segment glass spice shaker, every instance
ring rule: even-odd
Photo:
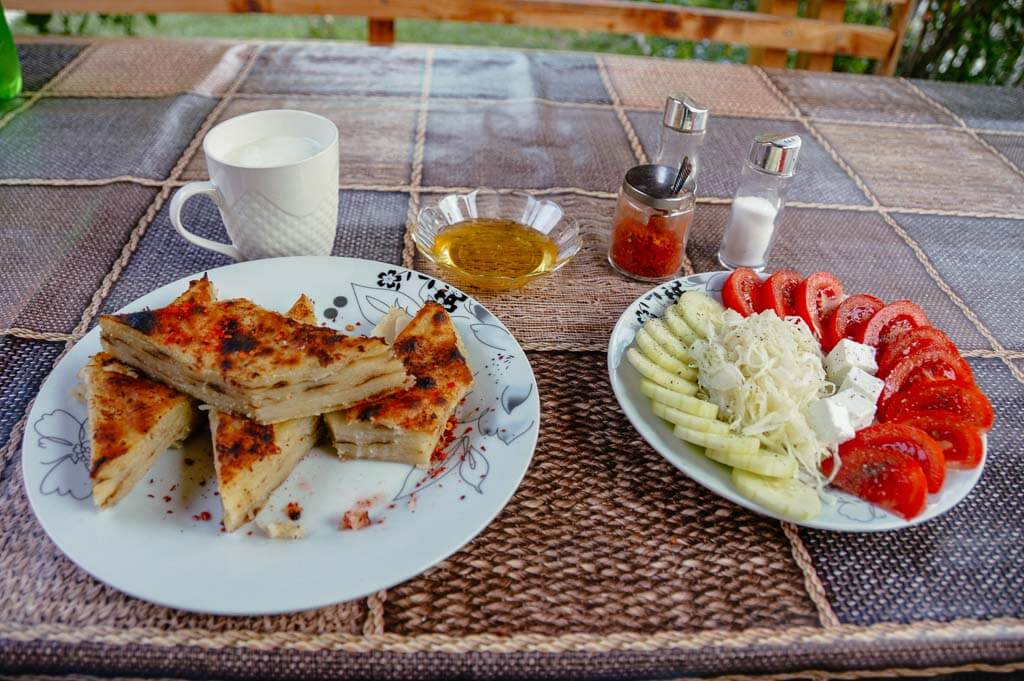
[[[784,134],[763,134],[755,137],[747,159],[741,172],[738,186],[718,254],[719,262],[728,269],[746,267],[760,272],[766,267],[768,256],[774,240],[776,221],[783,207],[787,188],[794,173],[802,139],[798,135]]]
[[[671,193],[678,174],[678,168],[660,165],[641,165],[628,170],[619,192],[609,248],[608,259],[613,268],[626,276],[643,281],[660,281],[672,278],[681,268],[685,252],[688,230],[693,217],[694,197],[692,190],[684,189],[678,194]]]
[[[658,150],[653,164],[678,168],[683,157],[689,157],[694,167],[684,187],[694,189],[697,175],[700,169],[699,151],[704,141],[708,118],[708,109],[684,94],[670,95],[666,100],[659,140]]]

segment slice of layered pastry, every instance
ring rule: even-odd
[[[127,314],[101,316],[101,338],[104,349],[119,360],[213,407],[249,417],[261,423],[275,423],[349,406],[408,386],[412,382],[401,362],[381,338],[347,337],[330,329],[303,324],[261,307],[243,298],[199,304],[187,303]]]
[[[247,417],[210,409],[209,415],[213,446],[216,477],[223,509],[223,520],[226,531],[231,532],[252,519],[274,491],[290,474],[296,465],[315,444],[318,432],[319,416],[307,416],[267,425],[262,425]],[[288,313],[288,317],[301,323],[315,324],[313,302],[303,294]]]
[[[92,357],[82,371],[89,417],[90,430],[92,494],[95,504],[102,508],[112,506],[125,497],[148,470],[159,455],[188,436],[197,420],[196,403],[190,397],[145,376],[106,353],[99,353]],[[175,300],[175,304],[204,304],[214,299],[213,289],[207,278],[190,283],[189,289]]]
[[[438,304],[429,301],[395,338],[393,347],[408,371],[416,380],[412,387],[381,398],[370,400],[350,408],[326,414],[325,419],[339,456],[344,459],[366,459],[407,463],[422,467],[428,467],[448,420],[472,385],[473,379],[458,332],[446,311]]]

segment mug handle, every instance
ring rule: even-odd
[[[223,198],[215,185],[207,181],[201,182],[191,182],[181,187],[173,196],[170,205],[170,219],[178,233],[189,242],[195,245],[227,256],[239,261],[245,260],[240,251],[233,245],[220,243],[194,234],[186,230],[181,220],[181,212],[184,205],[189,199],[198,194],[207,195],[219,208],[223,208]]]

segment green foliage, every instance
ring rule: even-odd
[[[908,40],[899,65],[900,73],[911,77],[958,81],[969,81],[1011,85],[1020,85],[1024,74],[1024,0],[924,0],[924,6],[919,9],[920,29]]]
[[[136,36],[139,16],[153,27],[157,26],[158,16],[154,14],[139,15],[117,14],[34,13],[25,15],[24,20],[27,25],[32,26],[38,34],[49,34],[53,32],[63,35],[71,35],[122,34],[128,36]],[[59,28],[55,31],[51,27],[55,22]],[[98,29],[93,26],[93,19],[99,25]]]
[[[48,13],[46,14],[27,14],[24,19],[26,23],[31,26],[40,34],[49,34],[49,23],[53,15]]]
[[[871,26],[888,25],[886,7],[880,3],[867,0],[856,0],[852,2],[848,1],[844,13],[844,23],[860,24]],[[835,59],[834,70],[844,72],[863,74],[873,73],[876,66],[875,60],[843,55],[837,55]]]

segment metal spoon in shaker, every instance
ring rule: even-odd
[[[692,164],[688,156],[684,156],[682,161],[676,178],[672,185],[671,192],[672,195],[677,195],[681,190],[686,181],[692,172],[693,168]]]

